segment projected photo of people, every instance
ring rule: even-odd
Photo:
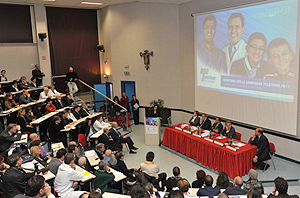
[[[217,23],[215,16],[211,15],[209,15],[205,17],[203,24],[203,31],[204,39],[200,46],[199,51],[199,55],[200,59],[202,62],[204,67],[206,67],[218,72],[223,73],[227,73],[227,68],[225,62],[225,57],[223,52],[214,45],[214,41],[213,40],[215,36]]]
[[[228,39],[229,37],[230,42],[228,45],[223,48],[223,51],[226,55],[226,64],[229,71],[233,62],[237,60],[242,59],[246,56],[246,43],[242,38],[242,37],[244,30],[244,16],[240,13],[232,13],[228,20],[227,27]]]
[[[263,77],[266,79],[287,80],[295,80],[296,74],[296,70],[294,60],[293,62],[294,55],[293,51],[290,45],[285,38],[276,38],[270,42],[267,49],[268,57],[269,62],[275,71],[275,72],[271,74],[267,74]]]
[[[266,74],[270,74],[270,68],[268,63],[264,60],[264,55],[266,51],[267,40],[263,33],[258,32],[254,32],[256,33],[251,34],[249,38],[248,39],[248,45],[244,48],[246,48],[247,55],[245,58],[235,61],[232,65],[230,69],[230,75],[237,76],[252,78],[264,78]]]

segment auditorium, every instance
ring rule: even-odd
[[[300,9],[299,0],[69,0],[0,0],[0,198],[58,197],[65,198],[160,198],[206,197],[225,198],[249,198],[300,197],[300,115],[299,97]]]

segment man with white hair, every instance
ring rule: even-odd
[[[49,95],[49,88],[47,87],[45,87],[43,92],[40,93],[39,99],[42,99],[51,98],[51,95]]]
[[[54,85],[52,85],[54,84],[50,85],[49,94],[51,97],[56,97],[58,95],[62,95],[62,93],[61,93],[56,90]]]

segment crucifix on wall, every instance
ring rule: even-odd
[[[140,52],[140,56],[142,57],[143,55],[144,59],[144,64],[147,71],[149,69],[150,61],[150,55],[153,56],[153,51],[149,52],[149,50],[144,50],[144,52]]]

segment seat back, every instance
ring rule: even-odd
[[[270,153],[273,155],[275,155],[276,149],[274,143],[269,142],[271,143],[269,143],[270,149]]]
[[[80,144],[84,147],[85,147],[87,143],[86,142],[86,138],[84,134],[78,134],[78,140]]]
[[[236,131],[237,139],[240,140],[241,140],[241,135],[242,137],[241,133],[237,132]]]
[[[254,137],[250,137],[248,143],[249,144],[251,144],[251,142],[253,138]]]

